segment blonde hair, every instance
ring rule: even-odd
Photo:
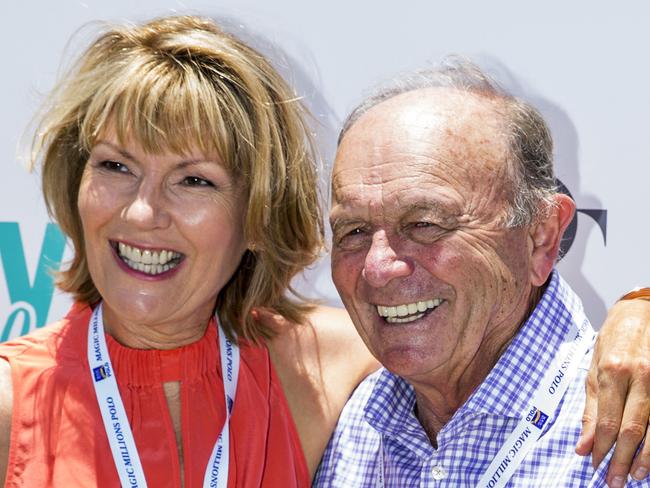
[[[221,291],[216,304],[228,333],[249,339],[272,336],[272,332],[251,319],[251,309],[260,306],[272,308],[293,322],[301,322],[310,307],[290,286],[291,278],[317,258],[323,243],[323,227],[313,144],[304,119],[306,111],[291,89],[263,56],[220,28],[209,19],[192,16],[158,18],[143,25],[114,27],[103,34],[87,49],[52,93],[39,125],[32,148],[32,167],[40,160],[44,198],[49,212],[72,242],[75,252],[69,267],[58,274],[57,285],[81,301],[92,303],[101,298],[89,273],[84,248],[83,231],[77,207],[78,190],[83,170],[96,137],[110,124],[121,143],[133,136],[147,152],[158,153],[165,151],[183,154],[193,146],[208,154],[216,151],[247,194],[247,206],[244,234],[255,250],[246,252],[236,272]],[[294,299],[287,296],[288,289],[294,294]]]

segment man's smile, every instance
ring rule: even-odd
[[[389,323],[408,323],[419,319],[443,303],[443,300],[439,298],[431,299],[402,304],[391,306],[376,305],[377,313]]]

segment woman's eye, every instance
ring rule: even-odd
[[[128,167],[124,164],[117,161],[109,160],[104,161],[100,162],[100,166],[110,171],[128,173],[129,171]]]
[[[214,184],[208,180],[195,176],[189,176],[182,179],[182,184],[187,186],[210,187],[214,187]]]

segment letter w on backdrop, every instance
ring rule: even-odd
[[[54,292],[54,286],[52,271],[59,269],[65,248],[65,238],[57,225],[51,223],[47,224],[33,279],[30,278],[19,226],[18,222],[0,222],[0,255],[4,277],[4,283],[0,283],[0,294],[4,285],[9,306],[0,308],[0,342],[25,334],[36,328],[41,327],[47,323],[47,319]],[[0,303],[6,303],[2,298]]]

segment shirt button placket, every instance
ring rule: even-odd
[[[448,472],[440,463],[436,456],[433,456],[425,462],[422,467],[420,482],[421,487],[439,486],[443,486],[438,483],[448,477]]]
[[[447,476],[447,472],[444,467],[443,467],[439,465],[436,465],[431,468],[431,473],[434,480],[439,481],[444,480]]]

